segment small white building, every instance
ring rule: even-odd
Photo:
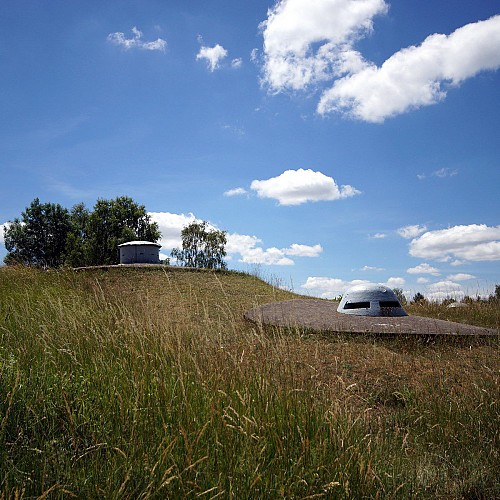
[[[120,255],[120,264],[137,264],[141,263],[156,264],[160,264],[159,252],[161,245],[157,243],[145,241],[131,241],[119,245]]]

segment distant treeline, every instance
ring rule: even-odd
[[[122,196],[112,200],[98,199],[92,210],[87,209],[83,203],[79,203],[69,210],[58,204],[50,203],[41,203],[38,198],[34,199],[21,216],[8,223],[4,227],[5,246],[8,252],[3,261],[7,264],[20,264],[48,268],[66,265],[74,267],[119,264],[119,252],[118,245],[127,241],[138,240],[157,242],[161,236],[157,223],[152,221],[144,206],[136,203],[131,197]]]

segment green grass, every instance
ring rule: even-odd
[[[294,295],[246,274],[230,272],[191,272],[181,269],[154,268],[48,272],[25,269],[0,268],[0,490],[5,498],[69,498],[309,498],[490,498],[499,497],[499,339],[468,341],[405,338],[380,339],[368,336],[318,335],[291,329],[261,329],[243,320],[243,312],[256,305],[290,298]],[[481,313],[474,311],[477,323],[481,324]]]
[[[483,327],[492,328],[500,330],[500,301],[491,299],[487,301],[469,301],[464,307],[450,308],[444,303],[423,301],[415,304],[415,303],[405,306],[405,308],[409,314],[423,316],[452,321],[460,323],[472,324]]]

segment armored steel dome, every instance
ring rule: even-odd
[[[407,316],[407,313],[401,305],[393,290],[383,285],[371,284],[355,285],[346,291],[337,309],[338,313],[363,316]]]

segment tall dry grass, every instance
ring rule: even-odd
[[[0,479],[4,497],[209,498],[306,498],[419,497],[492,498],[499,495],[498,340],[494,339],[473,342],[437,340],[433,344],[413,338],[380,339],[368,336],[316,335],[295,329],[260,329],[243,321],[243,312],[256,305],[293,296],[252,276],[236,273],[198,272],[170,269],[114,269],[74,273],[2,268],[0,272]]]

